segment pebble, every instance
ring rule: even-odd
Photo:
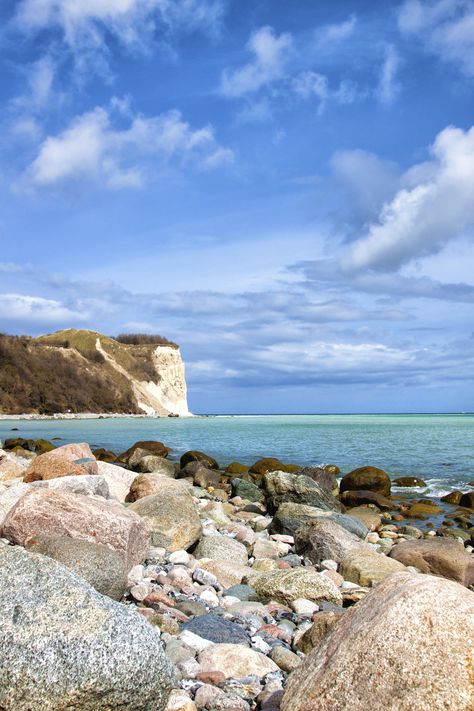
[[[311,616],[319,610],[319,606],[313,602],[302,598],[300,598],[293,601],[290,605],[295,612],[300,615]]]

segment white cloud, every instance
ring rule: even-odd
[[[164,161],[174,158],[181,162],[191,161],[200,169],[210,169],[233,160],[233,152],[217,144],[212,126],[193,130],[177,110],[152,117],[146,117],[140,114],[132,115],[128,118],[128,127],[117,128],[113,108],[99,107],[78,117],[60,134],[46,138],[41,145],[37,156],[27,171],[30,182],[37,186],[50,186],[67,180],[92,179],[112,189],[128,187],[139,187],[145,182],[149,156],[159,157]]]
[[[400,31],[405,35],[421,41],[429,51],[437,55],[443,60],[455,64],[469,77],[474,77],[474,5],[471,0],[436,0],[430,3],[423,0],[406,0],[400,9],[398,21]]]
[[[63,305],[60,301],[34,296],[24,295],[12,293],[0,294],[0,318],[9,320],[26,321],[29,323],[58,323],[66,321],[79,321],[87,318],[87,314],[69,308]]]
[[[397,80],[397,76],[400,64],[400,58],[398,53],[393,45],[387,45],[385,49],[385,57],[380,71],[379,82],[376,94],[381,103],[387,106],[393,103],[400,91],[400,86]]]
[[[351,104],[358,100],[361,96],[356,84],[349,80],[342,80],[336,89],[331,88],[328,78],[326,75],[310,70],[302,72],[293,79],[291,85],[294,92],[297,96],[305,100],[315,98],[319,101],[318,108],[318,114],[321,115],[330,101],[343,105]]]
[[[111,38],[127,49],[146,53],[158,43],[166,48],[178,34],[202,31],[213,37],[219,33],[225,6],[224,0],[20,0],[14,22],[14,28],[27,35],[33,35],[44,30],[53,31],[60,34],[63,45],[73,54],[75,65],[75,78],[84,81],[92,74],[102,74],[106,79],[110,77],[109,59],[111,48]]]
[[[414,184],[414,172],[409,172],[410,186],[400,189],[391,201],[385,204],[376,222],[371,225],[366,235],[355,243],[344,260],[345,268],[353,269],[371,268],[393,270],[414,259],[438,252],[448,241],[462,236],[467,229],[474,227],[474,127],[467,131],[453,127],[448,127],[439,133],[432,147],[432,166],[430,172],[425,169],[419,172],[424,180]]]
[[[221,91],[225,96],[233,98],[240,97],[256,92],[263,87],[267,86],[280,79],[284,76],[286,65],[292,45],[292,37],[289,33],[275,34],[273,28],[266,26],[254,32],[247,43],[247,48],[254,56],[252,61],[235,70],[224,69],[221,81]]]
[[[347,20],[340,23],[330,24],[320,29],[317,33],[318,42],[337,42],[348,38],[354,33],[357,23],[357,19],[355,15],[351,15]]]

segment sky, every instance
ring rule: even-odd
[[[472,411],[474,388],[474,0],[348,1],[282,0],[6,0],[0,4],[0,331],[36,335],[68,327],[93,329],[111,335],[126,332],[156,332],[179,343],[186,366],[190,410],[199,413],[436,412]]]

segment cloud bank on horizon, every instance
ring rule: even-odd
[[[472,409],[474,366],[474,246],[474,2],[470,0],[405,0],[383,6],[355,0],[331,4],[304,1],[290,9],[258,0],[245,10],[236,0],[18,0],[0,8],[3,69],[0,155],[0,329],[12,333],[39,333],[70,326],[100,330],[112,334],[126,330],[159,332],[180,343],[187,365],[191,409],[198,412],[455,411]]]

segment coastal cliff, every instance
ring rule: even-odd
[[[60,413],[108,413],[189,416],[184,364],[177,344],[156,336],[122,336],[112,338],[94,331],[67,329],[37,338],[0,335],[0,414],[19,414],[23,413],[45,415]]]

